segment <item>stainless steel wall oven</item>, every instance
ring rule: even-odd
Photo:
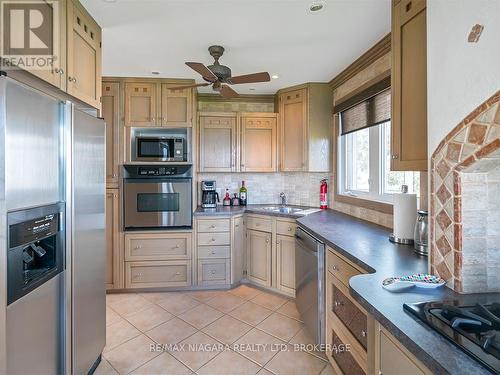
[[[190,165],[176,165],[151,166],[125,165],[124,170],[124,224],[125,230],[180,228],[192,228],[192,173]]]

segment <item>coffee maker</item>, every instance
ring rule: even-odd
[[[215,208],[217,207],[217,203],[220,202],[218,193],[216,191],[216,181],[201,181],[202,199],[202,207],[205,208]]]

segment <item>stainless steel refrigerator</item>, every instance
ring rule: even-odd
[[[103,121],[76,109],[73,104],[19,83],[2,75],[0,79],[0,373],[49,375],[67,373],[86,374],[99,359],[105,343],[105,133]]]

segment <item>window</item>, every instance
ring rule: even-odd
[[[338,144],[338,169],[339,173],[338,184],[338,194],[384,202],[392,202],[392,194],[401,191],[401,185],[408,185],[410,193],[419,193],[419,172],[398,172],[390,171],[390,162],[391,158],[390,149],[390,119],[377,125],[353,131],[339,137]]]

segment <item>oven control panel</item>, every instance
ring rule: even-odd
[[[167,176],[176,175],[178,172],[177,167],[139,167],[138,170],[138,174],[141,176]]]

